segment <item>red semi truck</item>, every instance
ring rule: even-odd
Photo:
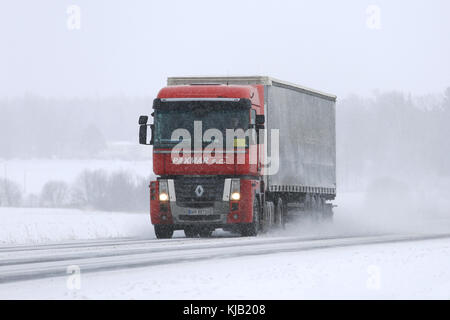
[[[331,219],[333,214],[331,201],[336,197],[336,177],[335,96],[269,77],[251,76],[247,77],[168,77],[168,86],[160,90],[153,104],[153,124],[148,124],[148,116],[140,116],[139,140],[141,144],[153,145],[153,170],[158,180],[150,182],[150,203],[151,219],[157,238],[171,238],[175,230],[184,230],[186,237],[209,237],[215,229],[220,228],[246,236],[253,236],[274,226],[283,227],[286,222],[297,215],[306,215],[318,220]],[[147,139],[147,130],[151,127],[151,140]]]

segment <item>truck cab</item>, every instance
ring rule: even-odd
[[[261,192],[261,145],[264,141],[259,141],[258,132],[264,125],[263,87],[256,85],[191,84],[171,86],[161,89],[153,104],[153,119],[151,141],[148,143],[153,145],[153,171],[159,178],[155,181],[150,182],[150,197],[151,219],[157,238],[170,238],[175,230],[184,230],[187,237],[208,236],[217,228],[223,228],[239,232],[244,235],[255,235],[257,231],[253,225],[254,202],[259,202],[258,196]],[[142,144],[147,144],[147,120],[145,116],[140,118]]]

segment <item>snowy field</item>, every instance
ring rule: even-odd
[[[71,209],[21,208],[0,208],[0,244],[41,244],[51,242],[57,242],[73,240],[81,240],[111,238],[134,237],[154,237],[153,227],[151,226],[149,214],[141,213],[114,213],[90,211],[86,211]]]

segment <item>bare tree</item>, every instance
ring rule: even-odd
[[[106,187],[107,183],[107,173],[103,170],[85,170],[80,174],[76,180],[75,184],[72,191],[72,204],[77,207],[86,207],[101,208],[105,201],[107,193]]]
[[[19,185],[11,180],[5,179],[0,182],[0,206],[2,206],[7,207],[5,206],[11,207],[20,206],[22,202],[22,196]]]
[[[68,202],[69,192],[69,187],[65,182],[61,181],[48,181],[44,186],[42,190],[40,200],[41,206],[48,207],[63,207],[67,206]]]
[[[90,171],[86,170],[79,175],[71,191],[72,206],[79,208],[91,208],[99,210],[116,211],[141,211],[148,210],[148,179],[139,178],[126,171],[118,171],[107,174],[105,171],[101,170]]]

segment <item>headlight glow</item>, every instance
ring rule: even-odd
[[[231,194],[231,198],[233,201],[237,201],[240,200],[240,194],[239,192],[235,192]]]
[[[160,201],[168,201],[169,197],[168,194],[163,192],[164,193],[160,193],[159,198]]]

